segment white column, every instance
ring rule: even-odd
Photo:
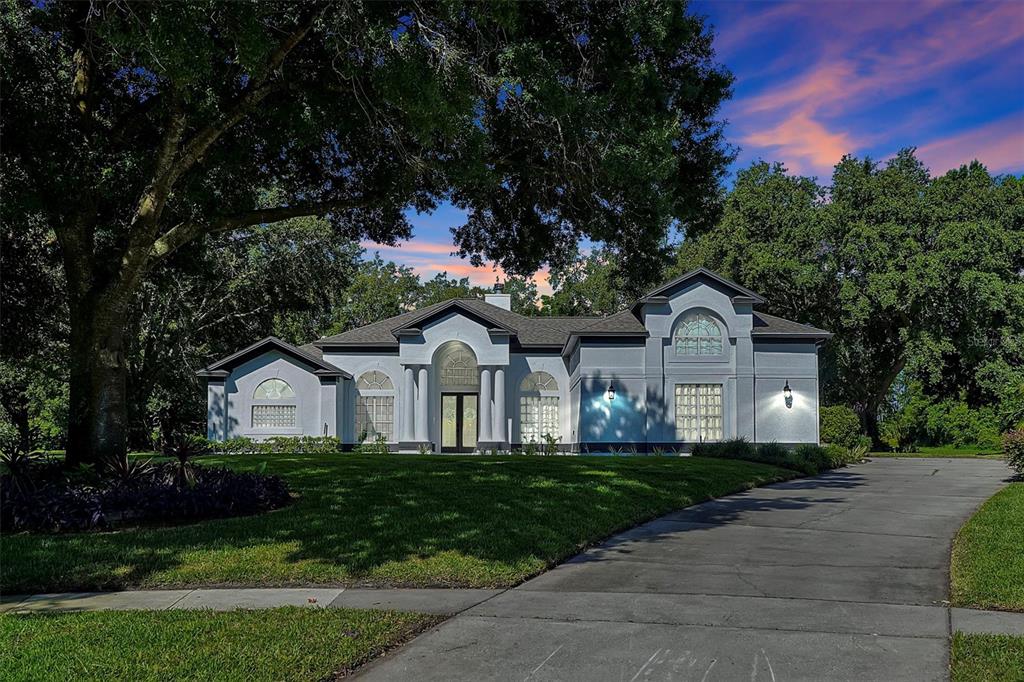
[[[415,440],[422,443],[429,441],[428,424],[428,406],[430,397],[428,373],[428,368],[425,366],[420,366],[418,374],[418,385],[416,405]]]
[[[479,441],[487,443],[492,441],[492,412],[491,408],[492,392],[492,375],[490,367],[483,367],[480,371],[479,419]]]
[[[494,373],[494,426],[492,434],[493,440],[500,443],[507,442],[506,434],[505,381],[505,368],[502,366],[496,366]]]
[[[416,396],[414,370],[411,365],[404,366],[404,379],[402,397],[403,404],[400,442],[408,443],[414,440],[414,428]]]

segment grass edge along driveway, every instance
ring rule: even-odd
[[[7,681],[60,680],[316,680],[343,674],[401,643],[438,620],[434,616],[386,611],[292,607],[264,610],[208,611],[121,611],[0,615],[0,667]]]
[[[951,601],[954,606],[1024,612],[1024,482],[1013,482],[988,499],[960,529],[954,541],[951,560]]]
[[[473,587],[511,587],[614,533],[679,508],[738,491],[798,476],[794,471],[738,460],[666,457],[602,457],[358,455],[330,455],[261,455],[205,460],[251,471],[266,463],[266,472],[283,476],[300,499],[288,508],[257,516],[207,521],[185,526],[129,529],[112,532],[62,535],[22,534],[1,536],[0,588],[4,593],[215,586],[351,585]]]

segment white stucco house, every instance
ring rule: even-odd
[[[517,448],[531,441],[542,444],[548,434],[565,450],[687,450],[695,443],[743,436],[753,442],[818,443],[818,348],[831,335],[826,331],[755,311],[762,297],[704,268],[671,280],[634,303],[629,309],[606,317],[525,317],[510,311],[510,297],[498,286],[483,299],[453,299],[297,347],[269,337],[214,363],[198,373],[208,381],[208,438],[331,435],[350,445],[383,436],[392,450],[448,452]]]

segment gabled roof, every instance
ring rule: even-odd
[[[420,314],[413,316],[391,330],[394,335],[402,331],[412,330],[419,331],[418,326],[454,310],[458,310],[489,325],[489,331],[499,331],[514,334],[516,330],[509,326],[495,315],[494,311],[504,309],[488,304],[486,311],[471,303],[477,299],[463,299],[458,298],[445,301],[440,304],[416,311]]]
[[[422,324],[435,317],[455,310],[481,321],[493,331],[509,334],[520,347],[527,349],[565,350],[572,340],[588,336],[612,336],[627,337],[646,336],[648,332],[636,312],[643,303],[656,301],[675,288],[697,278],[706,278],[731,291],[734,299],[744,299],[756,304],[765,302],[759,295],[704,268],[698,268],[658,287],[635,303],[631,308],[604,317],[590,316],[554,317],[521,315],[490,304],[480,298],[461,298],[448,300],[410,311],[339,334],[319,339],[306,347],[338,349],[354,348],[367,349],[398,349],[400,335],[418,333]],[[800,337],[829,338],[830,334],[822,330],[761,313],[755,312],[754,334],[766,337]]]
[[[734,296],[750,299],[750,303],[760,304],[765,302],[763,298],[753,291],[731,281],[704,267],[700,267],[684,274],[658,287],[638,300],[630,308],[635,310],[652,299],[658,299],[677,287],[697,278],[704,277],[717,283],[734,292]]]
[[[230,373],[231,369],[252,358],[271,350],[277,350],[312,367],[313,373],[319,376],[327,376],[351,378],[350,374],[324,361],[322,357],[322,352],[312,352],[305,347],[300,348],[272,336],[265,338],[198,371],[197,376],[212,378],[226,378]]]

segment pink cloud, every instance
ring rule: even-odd
[[[857,132],[840,122],[858,109],[869,108],[935,84],[951,68],[972,62],[1024,40],[1024,14],[1017,3],[956,4],[936,2],[929,4],[901,4],[896,6],[884,3],[841,4],[825,3],[798,6],[809,8],[806,17],[816,30],[829,33],[817,58],[811,57],[810,66],[786,81],[773,83],[770,90],[738,102],[733,117],[742,142],[756,153],[766,149],[795,171],[826,175],[844,153],[858,153],[864,145],[878,141],[899,122],[884,128],[864,124]],[[786,54],[787,59],[806,61],[809,55],[792,47]],[[943,90],[954,90],[958,83],[941,83]],[[1004,64],[995,64],[992,69],[1003,69]]]
[[[360,246],[369,251],[437,254],[450,255],[454,252],[455,248],[452,244],[429,242],[417,240],[418,241],[407,241],[394,246],[381,244],[370,241],[364,241],[360,242]]]
[[[978,158],[992,173],[1024,171],[1024,112],[1017,112],[1011,116],[953,136],[933,141],[917,149],[919,156],[928,166],[933,175],[940,175]]]
[[[834,132],[813,119],[807,111],[797,111],[773,128],[746,135],[742,140],[759,148],[773,149],[787,166],[790,172],[802,174],[814,174],[830,168],[857,145],[848,133]]]

